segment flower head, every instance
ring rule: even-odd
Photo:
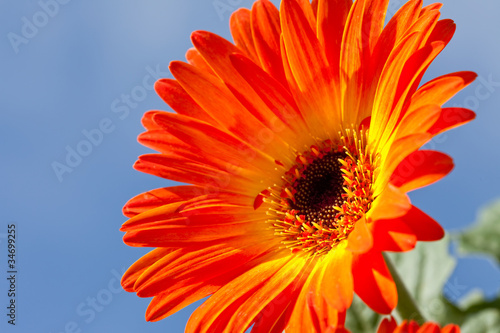
[[[354,292],[375,311],[388,315],[397,303],[396,287],[382,256],[383,251],[410,251],[418,240],[430,241],[442,238],[443,230],[433,219],[411,204],[407,192],[439,180],[453,168],[452,160],[443,153],[419,149],[435,135],[473,119],[475,113],[461,108],[441,108],[443,104],[475,78],[474,72],[460,72],[442,76],[418,87],[425,70],[450,40],[456,28],[452,20],[439,20],[440,3],[422,8],[422,0],[411,0],[383,27],[388,0],[320,0],[283,0],[279,11],[267,0],[256,1],[251,10],[241,9],[234,13],[230,21],[234,44],[210,32],[198,31],[191,36],[194,47],[186,53],[187,62],[173,61],[169,67],[175,79],[161,79],[155,84],[156,91],[176,113],[149,111],[142,120],[147,131],[139,136],[139,142],[160,152],[141,156],[135,166],[138,171],[189,184],[152,190],[129,200],[123,211],[130,219],[123,225],[124,241],[131,246],[157,247],[134,264],[123,277],[123,287],[141,297],[154,297],[146,313],[147,320],[160,320],[195,301],[212,295],[194,312],[187,325],[186,332],[242,331],[253,325],[253,332],[302,332],[342,328],[344,313],[351,303]]]
[[[409,321],[405,320],[398,326],[396,322],[392,317],[389,319],[385,318],[381,323],[376,333],[460,333],[460,329],[457,325],[451,324],[447,325],[441,329],[439,325],[435,323],[429,322],[424,323],[421,327],[419,324],[414,321]]]

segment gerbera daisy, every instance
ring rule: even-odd
[[[390,319],[386,318],[382,321],[376,333],[460,333],[460,329],[457,325],[451,324],[447,325],[441,329],[439,325],[431,322],[427,322],[420,326],[414,321],[409,321],[405,320],[398,326],[396,322],[392,317]]]
[[[304,332],[340,329],[346,309],[350,306],[354,292],[375,311],[388,315],[397,303],[396,287],[382,255],[382,251],[408,251],[418,241],[439,240],[444,231],[433,219],[411,204],[407,192],[439,180],[452,169],[452,159],[443,153],[419,149],[435,135],[473,119],[474,113],[465,109],[440,107],[476,77],[472,72],[459,72],[440,77],[418,87],[425,70],[450,40],[456,27],[451,19],[439,20],[440,3],[422,8],[422,0],[408,1],[383,28],[388,0],[318,0],[283,0],[279,10],[268,0],[256,1],[251,10],[241,9],[233,14],[230,22],[234,43],[203,30],[192,33],[193,48],[186,53],[187,62],[173,61],[169,67],[175,79],[161,79],[155,84],[156,91],[176,113],[149,111],[142,120],[146,130],[138,141],[160,153],[140,156],[135,169],[174,181],[192,184],[151,190],[128,201],[123,211],[130,219],[122,226],[126,245],[156,248],[129,268],[122,280],[123,287],[141,297],[154,297],[146,313],[146,320],[157,321],[198,300],[211,296],[194,312],[187,324],[186,332],[243,332],[253,325],[252,332]]]

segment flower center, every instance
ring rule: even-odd
[[[343,202],[342,194],[344,193],[343,186],[344,181],[341,170],[342,164],[338,161],[347,157],[344,153],[329,153],[324,156],[313,161],[304,171],[301,178],[297,180],[295,188],[296,192],[294,196],[295,202],[291,202],[292,209],[299,211],[305,216],[305,220],[331,226],[334,224],[335,216],[337,212],[334,208],[341,206]]]
[[[329,139],[318,146],[312,146],[310,150],[297,155],[296,164],[285,173],[282,185],[269,188],[263,195],[268,197],[264,201],[270,204],[268,213],[271,217],[269,221],[277,236],[281,237],[283,245],[295,252],[304,252],[311,255],[326,253],[346,239],[353,229],[355,224],[370,208],[373,198],[372,186],[374,177],[374,172],[373,162],[363,142],[363,135],[359,138],[355,132],[351,132],[350,138],[342,137],[342,143],[333,144]]]

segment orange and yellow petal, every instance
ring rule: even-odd
[[[234,332],[236,328],[247,329],[254,321],[261,310],[289,286],[297,277],[305,262],[285,255],[284,257],[268,260],[232,280],[215,293],[193,313],[187,325],[186,330],[196,332]]]
[[[397,323],[391,316],[390,318],[384,318],[380,324],[377,333],[460,333],[460,329],[458,325],[450,324],[447,325],[441,329],[439,325],[435,323],[431,322],[427,322],[420,326],[414,321],[410,321],[404,320],[399,326]]]
[[[381,252],[375,250],[356,256],[353,262],[354,290],[359,297],[371,308],[375,311],[382,314],[389,314],[395,307],[397,303],[398,297],[395,283],[388,269]]]
[[[207,31],[197,31],[192,34],[193,47],[186,52],[186,62],[174,61],[169,67],[175,79],[160,79],[155,86],[157,93],[175,112],[147,111],[142,122],[147,131],[139,136],[139,142],[158,153],[141,155],[135,165],[136,170],[187,184],[148,191],[130,200],[122,210],[129,220],[122,225],[126,245],[157,248],[137,261],[124,275],[122,286],[142,297],[154,297],[146,313],[147,320],[157,321],[198,300],[210,296],[189,320],[186,332],[234,332],[252,328],[252,332],[345,332],[344,317],[355,293],[375,311],[388,315],[397,304],[397,290],[381,253],[388,251],[410,251],[418,242],[442,239],[444,231],[435,220],[411,204],[407,192],[429,185],[447,175],[454,166],[450,156],[420,148],[434,136],[474,119],[474,112],[461,108],[443,108],[443,104],[474,80],[475,73],[459,72],[445,75],[421,85],[423,74],[455,33],[455,24],[449,19],[440,20],[440,3],[424,7],[421,0],[410,0],[384,25],[388,0],[283,0],[279,9],[268,0],[256,0],[251,9],[239,9],[229,19],[234,43]],[[387,323],[380,328],[392,333],[398,325]],[[436,329],[431,324],[415,328],[427,333]]]

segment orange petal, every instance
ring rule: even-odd
[[[350,333],[343,327],[345,320],[346,312],[339,312],[328,306],[327,304],[323,305],[321,309],[311,301],[311,298],[308,298],[308,304],[309,308],[312,319],[314,330],[314,332],[335,333],[344,333],[342,332]]]
[[[385,142],[389,137],[397,124],[404,109],[405,103],[413,93],[419,83],[421,78],[430,64],[445,46],[442,42],[436,42],[415,52],[413,48],[421,39],[421,34],[416,34],[414,41],[409,41],[407,47],[402,50],[402,56],[396,55],[393,60],[395,64],[393,69],[389,64],[389,70],[383,72],[381,78],[382,81],[386,75],[398,75],[400,78],[396,85],[384,85],[382,89],[377,88],[377,93],[374,104],[375,111],[385,104],[379,98],[379,94],[384,92],[390,94],[385,102],[389,107],[381,119],[381,123],[374,122],[379,125],[385,124],[385,128],[381,128],[379,132],[383,132],[382,136],[379,138],[379,142]],[[383,88],[392,88],[396,92],[389,92]],[[409,55],[404,52],[410,50],[415,53]],[[392,82],[390,76],[385,78]],[[375,112],[374,116],[379,113]]]
[[[219,285],[213,285],[205,282],[194,285],[190,285],[183,288],[179,288],[153,297],[146,311],[146,320],[154,322],[161,320],[177,312],[187,306],[212,294],[217,291],[220,287]],[[223,282],[219,284],[223,285]]]
[[[397,304],[397,293],[396,286],[380,252],[373,251],[358,256],[353,263],[354,289],[357,295],[371,308],[375,311],[382,314],[390,314]]]
[[[418,18],[422,5],[422,0],[412,0],[405,3],[390,20],[382,32],[376,46],[372,63],[373,67],[378,68],[378,72],[382,71],[381,63],[385,63],[395,45],[399,43],[408,30]]]
[[[122,277],[121,284],[124,289],[129,292],[135,292],[134,286],[138,278],[152,265],[163,258],[174,250],[173,248],[157,248],[148,253],[135,262],[132,266],[129,267]]]
[[[251,101],[256,104],[254,109],[249,111],[259,112],[259,103],[260,99],[256,94],[252,88],[231,65],[230,55],[239,53],[239,50],[232,44],[226,40],[212,33],[203,31],[197,31],[192,34],[192,39],[193,43],[198,50],[233,94],[238,98],[240,94],[247,101]],[[253,113],[255,117],[262,122],[266,121],[268,115],[262,110],[262,114],[257,113]]]
[[[154,110],[152,111],[147,111],[143,116],[141,120],[143,127],[149,131],[153,131],[162,129],[162,127],[155,123],[153,119],[156,114],[168,114],[168,112],[162,111],[158,111]]]
[[[388,184],[386,188],[382,192],[379,196],[376,197],[372,205],[372,208],[368,211],[367,216],[368,221],[374,221],[382,219],[390,219],[399,217],[404,215],[411,207],[410,201],[407,195],[399,189],[391,184]]]
[[[301,290],[290,317],[288,324],[284,330],[289,333],[296,333],[309,332],[312,328],[316,327],[316,332],[318,326],[324,331],[331,332],[331,327],[336,327],[344,324],[344,318],[326,301],[326,293],[321,293],[317,294],[314,290],[316,286],[318,274],[312,273],[303,276],[307,278]],[[318,271],[321,267],[317,266],[318,260],[311,265]]]
[[[161,156],[166,159],[170,159],[187,164],[192,164],[205,166],[216,169],[225,173],[234,174],[246,177],[251,177],[252,172],[239,166],[235,160],[235,164],[229,164],[227,160],[223,160],[218,157],[209,155],[205,152],[201,151],[195,147],[191,147],[166,131],[158,130],[144,132],[138,137],[138,141],[145,146],[161,152]],[[172,167],[174,163],[165,165]]]
[[[438,36],[433,32],[438,22],[439,16],[440,18],[440,13],[438,9],[432,9],[427,10],[424,8],[420,13],[419,17],[414,23],[407,31],[407,33],[411,33],[415,31],[419,31],[423,33],[422,38],[420,43],[420,47],[424,47],[425,45],[429,45],[436,40],[435,38],[431,41],[428,40],[431,35]]]
[[[313,10],[313,8],[309,0],[292,0],[296,3],[297,3],[301,10],[306,20],[309,24],[309,26],[314,32],[317,26],[316,20],[316,16]]]
[[[319,7],[319,0],[312,0],[311,2],[311,6],[316,19],[317,19],[318,5]]]
[[[323,314],[327,313],[329,307],[341,312],[346,310],[351,306],[353,295],[353,278],[351,270],[353,256],[350,250],[345,248],[346,244],[340,244],[334,248],[322,259],[317,262],[315,268],[311,274],[313,275],[310,283],[311,287],[309,296],[313,305],[318,313]]]
[[[276,80],[282,83],[286,82],[280,48],[280,41],[281,29],[279,13],[278,9],[268,0],[260,0],[253,3],[251,16],[252,30],[257,54],[262,68]]]
[[[250,333],[282,333],[285,329],[296,301],[298,295],[298,291],[293,294],[283,293],[266,306],[257,317]]]
[[[443,108],[439,118],[435,123],[435,124],[427,131],[433,135],[436,135],[448,130],[462,125],[474,119],[476,115],[473,111],[463,108]]]
[[[254,145],[266,150],[272,145],[280,145],[278,150],[274,150],[271,155],[281,157],[281,153],[289,147],[291,142],[299,146],[299,142],[295,142],[298,134],[294,131],[298,128],[303,128],[303,124],[297,116],[298,112],[292,109],[288,110],[284,110],[283,108],[277,109],[272,105],[274,101],[265,98],[270,97],[275,99],[280,96],[270,96],[270,91],[266,92],[263,99],[256,100],[247,95],[234,91],[234,94],[242,104],[266,126],[268,130],[261,130],[255,134]],[[234,65],[247,80],[255,79],[255,74],[265,76],[272,80],[270,76],[259,67],[248,59],[244,59],[235,55],[232,59]],[[261,95],[262,89],[271,82],[270,81],[259,87],[255,86],[253,91]],[[263,138],[260,145],[258,143],[258,138]],[[247,63],[245,67],[241,66],[241,62]],[[256,69],[252,74],[248,73],[253,69]],[[250,78],[253,74],[254,78]],[[261,77],[256,80],[263,79]]]
[[[167,179],[190,184],[203,186],[214,182],[214,180],[219,178],[216,174],[209,175],[205,173],[196,172],[189,170],[184,169],[180,170],[175,168],[170,168],[167,166],[160,165],[150,161],[144,159],[141,161],[137,161],[134,165],[134,169],[142,172],[160,177]],[[221,184],[226,181],[221,181],[223,182],[218,184],[213,188],[220,188],[224,190],[231,190],[231,188]],[[225,178],[220,178],[218,179],[223,180]]]
[[[311,329],[314,325],[311,314],[311,307],[308,303],[308,298],[310,285],[306,282],[303,287],[291,311],[291,314],[288,322],[286,326],[285,331],[289,333],[299,333],[306,332]],[[326,319],[326,320],[330,319],[329,316],[330,312],[324,313],[321,317]],[[325,305],[323,308],[326,310],[331,309]]]
[[[375,143],[387,141],[388,137],[392,132],[396,122],[399,118],[399,114],[393,112],[393,108],[398,101],[397,97],[398,87],[398,81],[393,78],[400,78],[401,73],[409,58],[414,55],[420,40],[420,35],[416,32],[407,36],[395,47],[387,61],[387,64],[381,74],[373,104],[373,110],[370,128],[370,141]],[[401,112],[398,108],[395,112]]]
[[[375,195],[378,195],[383,186],[387,183],[398,166],[407,156],[414,152],[431,139],[431,135],[428,133],[419,133],[417,134],[413,134],[400,138],[390,145],[386,145],[382,154],[383,159],[385,154],[381,171],[376,181],[374,188]]]
[[[438,21],[427,42],[427,43],[431,43],[435,41],[442,41],[446,45],[449,43],[455,33],[456,27],[455,23],[450,19],[446,19]]]
[[[136,282],[134,288],[138,296],[143,297],[150,297],[161,293],[165,291],[171,291],[191,285],[193,285],[214,279],[220,276],[236,276],[247,268],[242,266],[252,265],[252,261],[259,257],[269,249],[269,246],[255,245],[247,245],[236,248],[232,248],[224,244],[216,244],[208,247],[203,246],[183,248],[171,253],[157,262],[144,272]],[[237,275],[234,271],[238,271]]]
[[[352,4],[352,0],[318,0],[317,15],[317,20],[318,24],[317,33],[319,41],[324,48],[328,61],[332,67],[334,77],[338,80],[341,48],[344,31],[344,27]]]
[[[383,30],[389,0],[366,0],[365,3],[361,29],[362,35],[360,40],[361,44],[365,49],[363,51],[365,61],[371,58],[376,44]]]
[[[303,268],[307,263],[306,259],[295,257],[273,276],[260,288],[243,302],[235,312],[225,314],[230,318],[229,322],[225,321],[225,330],[228,332],[237,332],[239,329],[250,326],[258,316],[262,320],[266,319],[260,315],[265,315],[264,311],[266,306],[277,300],[281,299],[281,303],[286,306],[287,301],[293,298],[293,293],[297,293],[295,284]],[[220,319],[224,318],[221,315]]]
[[[438,77],[426,83],[415,92],[411,100],[411,109],[415,109],[425,105],[431,104],[442,105],[448,101],[452,97],[461,90],[470,84],[477,76],[477,74],[470,72],[457,72]]]
[[[344,126],[358,125],[364,119],[370,115],[372,108],[374,92],[379,80],[379,72],[375,72],[385,61],[378,62],[374,67],[373,62],[376,44],[383,30],[386,11],[389,1],[385,0],[379,1],[363,0],[355,2],[351,9],[344,28],[344,33],[341,45],[340,66],[340,73],[342,94],[343,122]],[[339,8],[342,12],[343,7]]]
[[[420,16],[422,16],[426,14],[430,11],[440,10],[442,8],[442,4],[440,3],[436,3],[423,7],[420,12]]]
[[[187,202],[182,208],[181,212],[190,218],[191,222],[196,221],[203,213],[210,216],[214,215],[227,214],[231,216],[235,216],[235,220],[243,220],[242,216],[247,217],[257,217],[262,218],[262,214],[259,212],[255,212],[252,206],[252,203],[254,199],[252,196],[238,195],[228,192],[214,192]],[[200,224],[207,224],[215,221],[210,221],[206,223],[202,223],[200,219]],[[224,218],[219,221],[226,221]]]
[[[175,187],[161,188],[149,191],[136,196],[128,201],[123,208],[124,216],[131,217],[155,208],[176,202],[189,200],[200,195],[204,194],[203,188],[195,186],[173,186]]]
[[[396,168],[391,176],[390,181],[392,184],[398,187],[404,192],[408,192],[421,187],[426,186],[437,181],[447,175],[453,168],[453,160],[447,155],[443,153],[429,150],[420,150],[412,153],[405,158]]]
[[[240,140],[229,134],[200,121],[174,114],[167,113],[155,115],[155,121],[164,129],[168,132],[177,137],[182,141],[191,146],[196,147],[202,152],[208,156],[228,161],[232,161],[237,166],[250,170],[260,170],[261,175],[265,175],[269,174],[269,170],[273,170],[275,164],[274,160],[266,156],[261,152],[249,146]]]
[[[231,56],[232,63],[237,70],[254,89],[259,96],[269,109],[273,111],[274,115],[271,119],[279,118],[279,121],[271,121],[270,126],[277,134],[285,130],[281,124],[286,124],[287,127],[291,127],[292,131],[299,132],[306,131],[304,120],[302,115],[298,109],[295,102],[287,89],[261,69],[261,68],[242,56],[236,54]],[[297,139],[295,133],[295,139]]]
[[[145,154],[140,156],[138,162],[144,167],[150,166],[152,172],[150,173],[167,178],[163,175],[161,175],[161,168],[165,167],[168,170],[172,169],[177,170],[184,170],[191,171],[202,175],[211,176],[222,179],[226,172],[218,168],[208,164],[200,163],[196,161],[191,161],[183,156],[178,156],[180,155],[169,153],[171,154]],[[141,171],[145,171],[143,168]]]
[[[256,92],[232,65],[230,56],[234,54],[238,54],[239,50],[232,44],[226,40],[214,34],[208,32],[198,31],[192,34],[192,39],[193,43],[197,49],[214,70],[225,85],[229,89],[230,93],[226,93],[226,97],[235,102],[231,107],[234,110],[221,110],[221,105],[217,105],[217,113],[219,118],[223,117],[226,128],[236,133],[233,126],[235,119],[228,116],[228,112],[234,115],[239,126],[244,126],[247,128],[253,127],[251,133],[247,132],[242,138],[247,142],[278,157],[287,147],[286,143],[290,141],[285,130],[283,133],[274,131],[274,127],[282,125],[276,123],[281,121],[275,116],[275,110],[269,109]],[[213,104],[215,97],[208,91],[202,89],[198,89],[197,95],[199,99],[203,98],[207,103]],[[221,82],[215,82],[211,81],[213,85],[219,86],[219,88],[214,90],[215,94],[218,90],[225,91]],[[237,121],[241,118],[242,121],[253,121],[248,124],[242,124]],[[259,139],[267,135],[272,138],[265,140]],[[221,100],[220,103],[227,104],[231,104],[230,102]],[[285,135],[285,139],[280,140],[282,134]],[[243,114],[247,114],[248,118],[244,119]],[[190,92],[195,100],[194,92]],[[181,82],[181,84],[187,84],[187,82]],[[199,95],[207,95],[204,98]],[[209,85],[206,89],[210,89]]]
[[[419,73],[417,77],[418,78],[413,84],[410,90],[411,93],[415,92],[422,77],[425,72],[431,63],[434,59],[450,41],[455,31],[456,27],[452,20],[443,20],[436,22],[439,14],[440,13],[436,10],[429,12],[431,16],[432,21],[429,23],[433,24],[436,23],[434,29],[427,32],[421,44],[426,46],[422,47],[422,51],[427,52],[428,54],[427,59],[423,62],[423,66]],[[434,12],[434,19],[432,16],[431,12]],[[423,51],[426,50],[430,51]]]
[[[210,185],[214,188],[218,188],[224,191],[238,191],[241,193],[247,193],[248,189],[252,189],[256,190],[260,187],[252,185],[253,182],[247,177],[242,177],[242,174],[231,173],[192,161],[190,161],[183,157],[174,155],[168,156],[157,154],[148,154],[140,156],[138,161],[134,164],[134,168],[139,171],[168,179],[191,184],[205,186]]]
[[[413,205],[407,214],[399,218],[399,219],[409,227],[416,236],[419,241],[435,241],[439,240],[443,238],[445,233],[443,228],[436,221]]]
[[[442,328],[441,333],[460,333],[460,329],[458,325],[450,324]]]
[[[327,59],[314,31],[310,26],[306,16],[299,5],[295,0],[284,0],[281,6],[281,19],[283,42],[286,59],[286,67],[289,67],[289,73],[285,67],[288,81],[293,81],[292,90],[299,106],[309,124],[309,129],[317,131],[319,136],[329,137],[327,133],[332,130],[331,126],[338,126],[339,114],[331,111],[338,110],[338,99],[335,88],[332,84],[332,78]]]
[[[229,55],[235,53],[243,53],[236,46],[225,39],[213,33],[205,31],[196,31],[192,33],[191,38],[192,42],[196,49],[214,71],[219,78],[229,86],[242,89],[248,87],[235,72],[229,67]]]
[[[142,144],[147,147],[162,153],[178,153],[182,151],[187,151],[192,152],[196,151],[197,148],[191,147],[182,141],[162,129],[157,129],[153,130],[148,130],[147,132],[141,133],[138,137],[138,142]]]
[[[251,197],[229,193],[218,192],[211,194],[201,195],[185,201],[177,201],[151,209],[133,217],[123,224],[121,231],[128,231],[152,228],[163,226],[185,226],[189,225],[196,226],[215,224],[240,222],[245,223],[262,219],[261,213],[255,212],[250,205],[252,201]]]
[[[235,315],[236,311],[249,297],[260,289],[265,288],[268,293],[273,291],[266,288],[268,282],[275,275],[282,270],[282,268],[290,262],[291,257],[287,256],[286,257],[273,259],[264,262],[243,274],[237,277],[225,285],[194,311],[189,320],[186,327],[186,331],[191,332],[227,332],[225,326],[233,315]],[[249,327],[238,327],[238,329],[232,331],[244,331]]]
[[[142,228],[159,221],[179,216],[175,214],[179,212],[179,207],[185,203],[185,201],[177,201],[171,203],[147,210],[140,214],[133,217],[123,224],[120,230],[123,231],[128,231]]]
[[[140,229],[127,232],[123,238],[124,241],[127,245],[139,247],[184,247],[190,244],[207,244],[214,241],[223,242],[227,242],[231,239],[239,239],[239,241],[243,241],[253,238],[261,237],[267,241],[273,239],[269,234],[269,232],[259,231],[259,225],[265,225],[265,220],[260,223],[251,222],[246,223],[223,224],[206,226],[181,226],[177,225],[169,226],[152,227],[147,229]]]
[[[294,77],[300,88],[305,90],[309,84],[317,85],[315,79],[322,77],[321,70],[327,68],[327,61],[316,37],[312,27],[306,17],[299,4],[296,0],[284,0],[281,5],[281,23],[284,43],[287,53],[288,61],[293,71]],[[310,64],[315,64],[315,66],[310,66]]]
[[[403,322],[398,326],[394,332],[395,333],[417,333],[418,328],[419,330],[419,324],[414,321],[413,320],[409,322],[407,320],[403,320]]]
[[[255,138],[255,132],[263,128],[262,124],[247,110],[243,106],[234,96],[223,82],[218,78],[205,72],[201,71],[195,67],[185,63],[173,61],[170,66],[171,71],[181,85],[194,100],[213,118],[221,124],[228,130],[247,142],[252,142]],[[242,83],[242,87],[249,85],[236,73]],[[231,68],[226,64],[224,68]],[[234,72],[227,75],[234,76]],[[229,55],[227,59],[229,62]]]
[[[378,39],[369,62],[366,66],[368,66],[367,73],[365,77],[366,83],[366,87],[372,89],[365,90],[364,94],[365,104],[369,106],[365,112],[360,115],[362,119],[370,115],[368,112],[371,112],[375,91],[379,82],[381,73],[385,66],[381,66],[381,64],[386,64],[389,57],[395,46],[399,44],[403,38],[408,37],[410,28],[418,18],[422,4],[422,0],[412,0],[405,3],[396,13],[391,19],[381,33]]]
[[[186,59],[188,63],[196,67],[201,70],[213,75],[217,75],[201,55],[195,48],[190,48],[186,53]]]
[[[434,323],[424,323],[418,330],[416,333],[440,333],[440,330],[439,325],[438,325]]]
[[[373,236],[371,232],[368,228],[366,223],[366,219],[367,218],[363,217],[357,221],[354,226],[354,230],[349,234],[348,239],[348,244],[347,249],[352,252],[357,253],[364,253],[371,249],[373,245],[374,239],[373,241]]]
[[[172,169],[177,170],[184,170],[188,171],[209,177],[213,177],[213,181],[208,181],[204,184],[225,184],[229,189],[230,183],[244,179],[248,180],[253,179],[256,175],[236,166],[232,167],[228,167],[228,162],[223,162],[219,160],[211,160],[200,154],[198,156],[194,153],[186,152],[178,152],[159,154],[146,154],[139,157],[139,161],[144,166],[153,165],[152,170],[152,174],[160,175],[161,170],[164,166],[168,170]]]
[[[155,84],[155,90],[160,97],[174,110],[178,113],[204,121],[218,127],[218,123],[203,109],[191,98],[176,80],[168,79],[160,79]]]
[[[393,317],[392,316],[388,318],[387,317],[383,319],[378,328],[377,333],[394,333],[394,331],[397,327],[397,323]]]
[[[373,226],[374,249],[381,251],[385,251],[402,252],[412,250],[415,246],[417,242],[417,237],[411,228],[401,221],[401,218],[397,219],[385,220],[378,220],[373,223],[374,227]]]
[[[419,108],[410,113],[406,113],[398,125],[395,131],[393,141],[403,137],[407,135],[415,134],[424,133],[438,120],[441,113],[441,108],[437,105],[426,105]]]
[[[361,92],[364,85],[362,72],[364,64],[363,60],[363,46],[366,45],[362,41],[363,12],[366,4],[366,0],[355,1],[351,8],[345,24],[343,37],[341,45],[340,58],[340,93],[342,97],[341,105],[342,111],[342,122],[347,126],[358,123],[357,121],[359,110]]]
[[[146,146],[156,150],[162,153],[161,155],[148,154],[140,157],[139,161],[135,166],[139,169],[152,174],[158,174],[162,171],[165,172],[162,176],[168,178],[169,173],[177,174],[182,170],[188,169],[190,165],[198,165],[207,170],[212,169],[218,170],[211,175],[219,174],[223,177],[208,185],[206,192],[213,192],[212,187],[217,184],[228,187],[230,182],[242,177],[254,180],[255,176],[262,177],[262,170],[255,173],[255,165],[250,162],[256,158],[256,152],[252,152],[251,148],[245,148],[244,144],[240,143],[241,152],[236,151],[237,156],[225,157],[222,155],[217,156],[214,154],[215,149],[208,151],[204,151],[196,147],[192,147],[171,133],[164,130],[154,130],[143,133],[139,136],[138,141]],[[173,166],[180,163],[184,165],[177,170],[173,170]],[[235,147],[230,147],[223,153],[227,154],[234,150]],[[205,143],[208,144],[217,138],[212,137]],[[198,132],[200,136],[204,137],[207,134]],[[242,159],[242,153],[247,153],[247,156]],[[263,176],[272,176],[269,172]],[[153,164],[152,168],[145,164]],[[236,175],[233,180],[231,175]],[[157,169],[154,165],[158,165]]]
[[[245,55],[254,61],[258,61],[257,51],[256,51],[252,34],[251,19],[251,11],[245,8],[241,8],[232,13],[230,20],[230,27],[232,36],[236,46],[242,50]]]
[[[186,306],[211,294],[217,291],[220,287],[246,271],[251,267],[252,263],[240,265],[235,261],[230,266],[231,270],[224,269],[218,272],[219,274],[210,273],[211,278],[204,274],[194,274],[189,278],[184,275],[184,279],[180,281],[174,279],[169,285],[169,289],[165,290],[165,285],[160,289],[161,293],[154,297],[146,313],[146,319],[149,321],[158,321],[178,311]],[[196,266],[191,266],[191,268],[197,270]]]
[[[399,99],[395,107],[397,110],[401,109],[401,116],[404,116],[408,107],[412,96],[417,89],[424,74],[432,62],[443,49],[445,45],[443,42],[436,42],[425,46],[419,50],[408,60],[409,64],[404,69],[401,75],[404,79],[400,80],[398,89],[403,92],[397,95]]]

